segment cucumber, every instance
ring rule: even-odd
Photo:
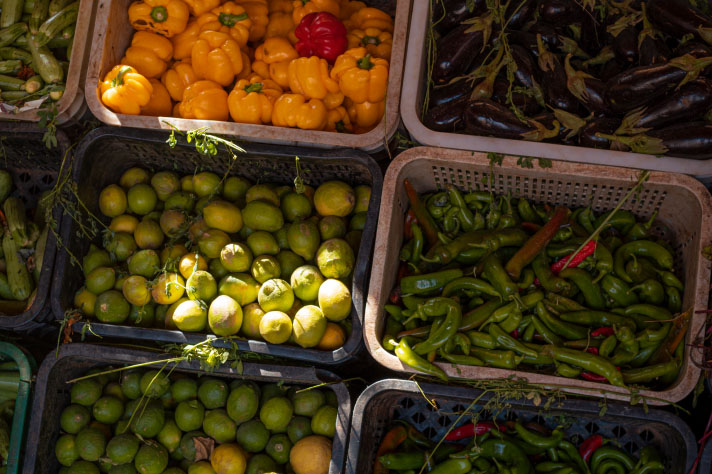
[[[61,48],[65,48],[70,45],[71,41],[63,38],[61,36],[57,36],[49,41],[46,46],[51,49]],[[29,51],[29,46],[28,41],[26,35],[22,35],[14,41],[14,46],[20,48],[24,49]]]
[[[72,24],[64,28],[61,32],[60,37],[67,40],[72,40],[74,37],[76,24],[72,22]]]
[[[0,27],[3,28],[9,27],[19,21],[23,14],[24,0],[2,0],[2,10],[0,14]]]
[[[49,227],[45,226],[35,246],[34,259],[34,264],[33,277],[36,283],[39,284],[42,269],[45,250],[48,237]]]
[[[25,207],[21,199],[15,196],[9,196],[2,205],[7,224],[7,228],[18,247],[26,247],[30,241],[30,233],[27,226]]]
[[[0,205],[5,201],[10,194],[12,187],[13,183],[12,178],[9,172],[5,170],[0,170]]]
[[[20,72],[22,68],[22,61],[18,59],[14,59],[12,60],[6,60],[0,61],[0,74],[16,74]]]
[[[48,15],[52,16],[59,12],[67,6],[77,0],[51,0],[49,4]]]
[[[39,46],[32,36],[28,38],[28,43],[33,56],[33,67],[41,76],[45,83],[50,84],[54,84],[62,81],[64,77],[64,72],[61,65],[47,46]]]
[[[9,300],[15,298],[10,288],[7,276],[3,273],[0,273],[0,299]]]
[[[28,26],[24,23],[17,23],[5,28],[0,30],[0,47],[9,46],[28,31]]]
[[[18,59],[22,61],[26,65],[32,63],[32,55],[28,51],[18,48],[8,46],[0,48],[0,59],[4,60],[13,59]]]
[[[29,273],[25,264],[21,259],[18,250],[19,248],[13,239],[9,231],[6,231],[2,240],[2,244],[5,255],[7,268],[7,275],[9,286],[15,300],[23,301],[28,299],[32,290],[32,283],[30,279]]]
[[[26,82],[15,77],[10,76],[6,75],[0,75],[0,90],[4,93],[10,91],[18,91],[22,90],[25,83]]]
[[[25,0],[23,8],[24,13],[31,14],[33,11],[36,1],[37,0]]]
[[[67,6],[59,12],[48,18],[39,28],[36,38],[40,46],[47,44],[51,39],[60,35],[63,29],[76,23],[78,15],[79,2],[74,2]]]
[[[29,96],[28,92],[22,91],[2,91],[1,95],[3,102],[16,102],[21,100]]]
[[[23,85],[21,89],[31,94],[36,92],[42,88],[44,84],[40,75],[36,75],[29,78]]]
[[[31,13],[31,17],[28,21],[28,25],[29,29],[32,34],[37,34],[41,25],[47,20],[48,16],[49,6],[50,0],[37,0]]]

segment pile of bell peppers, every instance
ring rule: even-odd
[[[415,370],[448,381],[448,377],[442,367],[464,365],[529,371],[621,386],[666,387],[676,379],[681,365],[690,313],[682,312],[683,284],[674,272],[675,260],[671,244],[650,234],[656,215],[639,222],[634,214],[624,209],[598,215],[589,207],[570,210],[563,206],[551,206],[482,191],[463,192],[450,184],[443,190],[419,195],[406,179],[405,186],[410,204],[404,223],[404,241],[397,283],[385,308],[383,346]]]
[[[366,133],[377,126],[384,114],[394,27],[393,20],[387,13],[358,1],[350,0],[141,0],[131,3],[128,12],[129,22],[136,31],[121,61],[99,83],[99,95],[104,105],[118,114],[168,116],[190,119],[229,121],[349,133]]]
[[[385,474],[395,472],[415,474],[422,471],[430,474],[509,473],[514,474],[545,473],[568,474],[661,474],[666,471],[662,457],[656,448],[650,445],[642,447],[638,460],[598,434],[592,435],[577,447],[566,437],[562,427],[557,427],[553,430],[541,425],[518,420],[498,423],[491,421],[465,424],[451,431],[439,446],[405,422],[399,421],[386,434],[378,450],[373,470],[374,474]]]

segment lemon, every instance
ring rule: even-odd
[[[196,300],[189,300],[181,303],[174,311],[172,317],[172,321],[179,330],[187,332],[196,332],[203,331],[207,325],[208,314],[207,313],[207,306],[202,301]]]
[[[182,244],[173,244],[166,247],[161,251],[160,256],[160,261],[161,265],[165,265],[173,261],[178,262],[181,257],[188,253],[188,249]]]
[[[141,474],[161,474],[167,467],[169,460],[169,455],[166,449],[159,443],[153,440],[146,440],[139,449],[134,459],[134,465],[137,471]]]
[[[235,439],[237,427],[236,423],[228,417],[227,412],[223,409],[215,409],[206,412],[203,422],[203,430],[206,434],[214,439],[219,443],[226,443]]]
[[[179,177],[176,173],[169,171],[160,171],[151,178],[151,185],[155,191],[158,198],[162,201],[164,201],[173,193],[181,189]]]
[[[230,336],[238,333],[242,325],[243,317],[243,311],[239,304],[232,298],[226,295],[220,295],[212,301],[209,308],[208,315],[208,324],[213,333],[219,336]]]
[[[228,272],[244,272],[249,270],[253,259],[253,255],[250,249],[247,245],[240,243],[229,243],[222,248],[219,256],[220,262]]]
[[[177,301],[173,303],[169,306],[163,305],[159,305],[159,309],[162,308],[167,308],[163,316],[164,322],[166,329],[178,329],[174,322],[172,318],[177,308],[183,303],[190,300],[186,297],[182,297]]]
[[[76,444],[75,436],[68,434],[62,434],[55,445],[55,455],[60,464],[67,467],[71,466],[76,461],[80,458]]]
[[[270,399],[265,402],[260,409],[259,418],[267,429],[274,433],[285,432],[293,414],[293,408],[291,403],[287,398],[278,396]]]
[[[258,303],[252,303],[243,307],[243,319],[241,327],[241,333],[245,336],[251,339],[260,339],[261,337],[259,327],[261,321],[265,313],[260,307]]]
[[[152,249],[143,249],[145,250],[140,250],[131,256],[128,261],[128,270],[133,275],[139,275],[148,278],[152,278],[160,269],[161,262],[158,253]]]
[[[193,183],[193,176],[187,175],[180,178],[180,182],[181,190],[185,192],[190,192],[191,194],[194,190]]]
[[[265,281],[260,288],[258,294],[258,301],[262,309],[267,312],[272,311],[279,311],[286,312],[290,310],[294,302],[294,294],[292,289],[286,281],[277,278]]]
[[[165,394],[170,388],[170,381],[167,374],[158,370],[151,370],[144,373],[141,378],[139,383],[141,391],[147,398],[159,398]]]
[[[118,398],[111,396],[107,396],[99,399],[92,407],[94,419],[102,423],[111,425],[119,420],[123,413],[123,403]]]
[[[196,271],[200,270],[204,271],[208,269],[208,262],[205,257],[196,252],[189,252],[181,257],[178,263],[178,270],[183,277],[183,278],[187,279]]]
[[[175,209],[190,213],[194,208],[196,200],[195,194],[188,192],[178,191],[171,194],[166,200],[164,205],[164,209],[169,210]]]
[[[244,450],[238,445],[234,443],[219,445],[212,451],[210,462],[216,474],[244,474],[247,462]]]
[[[209,261],[208,267],[210,272],[217,281],[225,277],[229,273],[227,269],[223,265],[220,260],[216,258]]]
[[[91,415],[88,409],[84,406],[80,404],[71,404],[63,410],[60,416],[60,425],[62,430],[70,434],[75,434],[88,425],[91,418]],[[92,400],[94,395],[92,395]]]
[[[139,248],[144,249],[159,249],[163,243],[165,237],[160,225],[155,220],[148,218],[144,218],[137,226],[134,232],[134,238]]]
[[[193,188],[193,192],[200,198],[215,194],[222,192],[220,181],[220,177],[214,173],[205,171],[194,175],[192,180]]]
[[[242,217],[245,225],[251,229],[256,230],[262,230],[270,232],[274,232],[280,229],[284,224],[284,219],[281,211],[276,205],[263,201],[258,200],[249,202],[242,211]]]
[[[288,341],[292,333],[292,321],[286,313],[279,311],[270,311],[263,316],[259,324],[259,328],[260,334],[264,340],[273,344],[281,344]]]
[[[185,432],[196,430],[202,427],[205,411],[204,407],[200,401],[196,400],[186,400],[180,402],[176,408],[175,413],[175,422],[180,429]]]
[[[309,305],[301,308],[297,312],[292,323],[294,339],[301,347],[308,348],[317,346],[322,338],[326,330],[327,320],[318,306]]]
[[[230,418],[238,424],[242,424],[253,418],[256,414],[258,410],[259,400],[259,396],[255,388],[248,384],[243,384],[231,391],[227,401],[227,413]]]
[[[312,214],[312,205],[310,200],[303,194],[299,194],[295,192],[288,192],[281,200],[281,209],[283,214],[288,221],[291,222],[307,218]]]
[[[81,458],[86,461],[97,461],[104,454],[106,445],[106,439],[104,433],[97,428],[87,427],[78,432],[75,438],[76,447]]]
[[[221,251],[225,245],[227,245],[231,240],[227,233],[219,229],[209,229],[204,232],[198,241],[198,245],[202,254],[203,254],[210,259],[219,258]]]
[[[179,300],[184,294],[185,281],[181,276],[176,273],[162,273],[157,280],[152,291],[152,296],[155,302],[164,305],[169,305]]]
[[[326,318],[332,321],[340,321],[344,319],[350,314],[352,304],[351,293],[344,283],[335,279],[328,279],[319,287],[318,298],[319,306]]]
[[[258,200],[274,204],[276,206],[280,206],[280,198],[272,185],[266,184],[257,184],[252,186],[247,190],[245,198],[246,202],[247,203]]]
[[[294,408],[294,414],[302,416],[311,417],[315,416],[317,412],[326,402],[325,394],[321,390],[315,389],[295,393],[291,398]]]
[[[265,231],[256,231],[247,236],[246,243],[254,255],[275,255],[280,251],[280,247],[274,235]]]
[[[128,190],[127,197],[128,207],[131,212],[138,215],[146,215],[153,211],[156,206],[158,200],[157,195],[153,188],[146,184],[141,183],[133,186]]]
[[[131,234],[133,234],[139,222],[139,220],[134,216],[126,214],[121,215],[113,218],[108,228],[113,232],[125,232]]]
[[[127,233],[119,232],[113,234],[105,248],[117,261],[122,262],[126,261],[137,249],[137,244],[132,235]]]
[[[94,310],[95,305],[97,296],[89,291],[84,287],[83,287],[75,293],[74,302],[74,306],[78,308],[84,315],[89,316],[94,316],[95,313]]]
[[[211,465],[209,461],[201,461],[199,462],[193,463],[189,465],[187,473],[190,474],[215,474],[215,472]]]
[[[258,282],[263,283],[270,279],[279,277],[281,274],[281,270],[279,262],[275,257],[268,255],[261,255],[254,259],[251,266],[251,273]]]
[[[304,259],[290,250],[282,250],[275,256],[280,264],[281,271],[280,278],[290,282],[291,276],[295,269],[303,265],[304,265]]]
[[[260,287],[259,283],[250,275],[245,273],[231,273],[222,278],[219,283],[218,288],[219,294],[229,296],[242,306],[244,306],[257,300]]]
[[[317,251],[317,264],[321,272],[325,277],[338,279],[348,277],[352,272],[354,267],[355,259],[353,251],[350,245],[344,239],[334,238],[323,242]]]
[[[242,228],[242,216],[239,208],[230,202],[217,200],[212,202],[203,208],[203,217],[206,223],[209,227],[221,230],[228,233],[236,233]]]
[[[354,213],[362,213],[368,211],[371,194],[371,187],[364,185],[359,185],[354,188],[356,198],[356,202],[355,206],[353,210]]]
[[[116,273],[113,267],[97,267],[86,277],[86,286],[89,291],[97,295],[113,288],[116,280]]]
[[[177,238],[184,230],[185,226],[187,226],[187,219],[185,213],[179,210],[173,209],[169,209],[162,212],[159,221],[160,228],[169,238]]]
[[[312,435],[300,439],[292,448],[290,452],[290,464],[296,474],[328,474],[332,453],[332,441],[324,436]]]
[[[316,253],[319,247],[320,241],[320,235],[316,224],[311,220],[306,220],[295,222],[290,225],[287,232],[287,237],[290,250],[307,260],[313,260]]]
[[[119,181],[120,186],[126,188],[130,188],[137,184],[144,183],[148,183],[150,180],[150,174],[145,170],[141,168],[136,167],[132,167],[125,171],[122,175]]]
[[[212,275],[208,271],[197,270],[186,280],[186,295],[192,300],[201,300],[208,303],[214,299],[217,294],[217,283]]]
[[[110,218],[116,217],[125,213],[128,205],[127,198],[125,191],[120,187],[118,185],[112,184],[103,189],[100,193],[99,198],[99,206],[101,213]]]
[[[314,204],[318,213],[323,216],[328,216],[332,215],[344,217],[350,214],[354,209],[356,202],[356,195],[352,187],[341,181],[329,181],[319,186],[316,190],[314,196]]]
[[[244,206],[246,194],[252,184],[246,178],[230,176],[225,180],[223,192],[223,197],[227,200]]]
[[[147,304],[151,301],[151,294],[148,282],[144,277],[137,275],[132,275],[125,280],[122,286],[122,292],[127,301],[132,305],[141,307]]]
[[[304,265],[295,269],[291,275],[290,282],[295,295],[295,296],[303,301],[315,301],[318,296],[319,287],[324,283],[324,278],[316,267],[309,265]]]
[[[101,322],[116,324],[121,324],[127,319],[130,311],[130,306],[121,293],[115,290],[109,290],[99,295],[96,300],[94,310],[96,318]]]

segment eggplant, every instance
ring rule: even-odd
[[[487,10],[486,0],[438,0],[433,2],[432,18],[435,23],[435,29],[441,34],[445,34],[455,28],[463,21],[470,17],[480,15]]]
[[[484,47],[487,36],[485,31],[479,30],[468,33],[465,32],[473,26],[468,24],[464,24],[459,26],[443,37],[437,43],[437,55],[432,74],[432,80],[437,84],[446,84],[456,77],[468,71],[472,63]]]
[[[533,17],[537,7],[537,0],[511,0],[505,14],[507,21],[508,29],[513,30],[521,29]]]
[[[701,122],[697,122],[674,126],[659,130],[649,132],[646,134],[649,138],[660,140],[661,149],[653,149],[652,154],[668,154],[672,156],[683,158],[703,160],[712,158],[712,124]],[[644,149],[639,152],[646,152]]]
[[[432,130],[446,132],[453,132],[458,131],[464,128],[463,115],[464,108],[468,101],[468,96],[464,96],[448,102],[438,105],[434,107],[430,107],[424,118],[424,125]]]
[[[464,97],[468,97],[472,91],[472,84],[467,79],[463,78],[444,86],[431,89],[429,96],[429,107],[431,108],[450,103]]]
[[[630,65],[638,63],[638,34],[635,28],[631,26],[628,26],[618,33],[613,42],[613,50],[618,61],[624,64]]]
[[[663,99],[658,101],[646,108],[633,111],[626,116],[616,134],[625,134],[632,135],[648,129],[656,129],[677,122],[682,122],[702,116],[712,107],[712,83],[708,80],[701,77],[694,81],[686,84]]]
[[[558,127],[554,130],[548,130],[540,123],[530,120],[522,121],[507,107],[491,100],[485,99],[469,100],[465,107],[464,116],[465,126],[468,133],[512,139],[523,139],[539,141],[556,136],[559,131]]]
[[[565,54],[570,53],[577,57],[586,58],[590,58],[589,54],[579,47],[578,43],[574,39],[558,33],[552,26],[540,23],[536,23],[527,32],[521,31],[508,31],[508,37],[511,44],[516,44],[522,46],[536,55],[537,47],[536,35],[541,35],[544,42],[547,47]]]
[[[579,102],[569,91],[567,85],[567,76],[565,68],[557,56],[546,49],[541,36],[538,36],[538,63],[542,76],[546,101],[549,106],[555,109],[560,109],[572,113],[576,113],[579,108]]]
[[[609,61],[602,66],[598,75],[601,81],[607,82],[613,77],[623,72],[625,69],[619,62],[615,61]]]
[[[581,22],[580,31],[580,37],[579,44],[583,50],[592,56],[597,55],[599,51],[603,48],[606,35],[605,29],[603,23],[599,21],[597,13],[586,9]]]
[[[581,22],[584,11],[577,2],[569,0],[543,0],[539,5],[538,12],[541,19],[549,23],[557,25],[566,25]]]
[[[690,41],[678,46],[674,51],[675,56],[683,56],[688,54],[696,58],[700,58],[712,56],[712,47],[702,43],[695,41]]]
[[[512,102],[524,115],[529,116],[536,114],[540,110],[540,106],[534,98],[526,93],[512,90]],[[492,99],[503,104],[508,104],[507,99],[509,88],[509,82],[505,77],[501,76],[495,80],[493,91]]]
[[[709,44],[712,44],[712,19],[690,4],[689,0],[649,0],[646,4],[647,15],[650,20],[658,29],[674,38],[681,38],[686,35],[691,34],[695,37]]]
[[[527,89],[532,91],[534,97],[540,105],[545,106],[544,95],[537,76],[538,68],[531,54],[523,47],[519,45],[511,45],[510,48],[511,57],[516,65],[516,69],[513,74],[518,83]]]
[[[644,66],[664,63],[668,61],[671,56],[670,50],[666,44],[661,38],[648,19],[645,3],[641,7],[643,23],[643,30],[639,33],[638,40],[639,57],[638,62],[639,66]],[[686,53],[676,55],[679,56]]]
[[[590,111],[594,113],[604,113],[609,112],[609,108],[605,98],[606,84],[595,77],[582,71],[578,71],[574,70],[570,62],[571,56],[569,53],[565,60],[565,68],[567,76],[567,86],[572,95],[578,99],[580,103]]]
[[[579,145],[591,148],[602,149],[611,149],[612,141],[606,138],[596,136],[597,133],[607,134],[609,135],[614,133],[620,124],[620,120],[608,117],[599,117],[590,122],[583,127],[579,134],[578,141]]]

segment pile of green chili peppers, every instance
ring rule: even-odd
[[[690,316],[682,312],[683,283],[674,275],[674,256],[670,244],[649,234],[656,215],[641,223],[630,211],[620,210],[597,216],[590,207],[573,210],[533,204],[522,198],[516,199],[480,191],[465,193],[450,185],[443,191],[423,195],[409,194],[411,205],[406,221],[399,279],[390,299],[382,344],[405,364],[421,372],[447,380],[447,375],[435,362],[506,369],[519,369],[617,385],[669,386],[678,376]],[[597,229],[601,229],[595,240],[585,243]]]
[[[541,473],[564,474],[662,474],[665,469],[661,455],[655,447],[649,445],[641,449],[638,460],[598,435],[593,435],[578,447],[568,440],[559,426],[552,431],[538,424],[524,424],[518,421],[496,425],[492,422],[485,422],[477,425],[477,434],[460,439],[468,444],[444,442],[437,446],[409,425],[406,429],[408,433],[396,447],[391,446],[389,452],[378,457],[374,472],[395,472],[413,474],[424,472],[431,474],[526,474]],[[399,426],[393,430],[404,429]]]

